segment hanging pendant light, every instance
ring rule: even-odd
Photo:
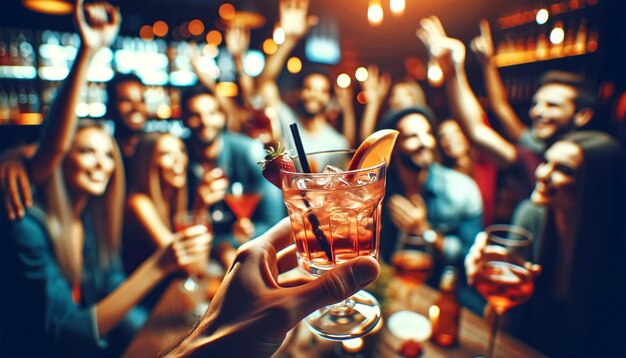
[[[64,0],[22,0],[22,5],[26,8],[33,11],[42,13],[46,14],[57,15],[66,15],[72,13],[74,6],[72,2]]]

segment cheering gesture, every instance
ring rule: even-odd
[[[282,0],[279,5],[280,19],[280,27],[284,30],[286,38],[300,39],[307,33],[310,26],[317,24],[318,20],[316,17],[311,16],[307,16],[308,12],[309,0]]]
[[[474,38],[471,43],[471,48],[474,53],[479,61],[483,64],[485,64],[492,60],[494,53],[493,41],[489,24],[487,20],[482,20],[480,23],[480,35]]]
[[[429,52],[431,57],[438,61],[445,75],[453,72],[455,67],[459,66],[463,66],[465,59],[465,47],[463,43],[456,39],[448,37],[439,19],[434,16],[420,20],[420,27],[416,33],[419,38],[423,43]]]
[[[106,2],[100,2],[83,4],[83,0],[77,0],[74,13],[75,19],[82,42],[82,46],[86,49],[97,51],[102,48],[110,46],[117,35],[119,31],[121,23],[121,16],[118,8]]]

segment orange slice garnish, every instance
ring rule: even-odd
[[[397,138],[399,134],[398,130],[384,129],[373,133],[364,140],[357,149],[348,166],[348,170],[353,170],[373,167],[382,163],[385,161],[389,162]]]

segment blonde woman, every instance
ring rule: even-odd
[[[211,238],[204,227],[192,227],[181,233],[168,245],[156,251],[126,279],[118,254],[125,192],[124,173],[119,150],[111,136],[100,126],[88,121],[80,126],[69,150],[62,163],[40,187],[38,203],[26,213],[25,218],[9,226],[3,260],[4,284],[10,295],[3,294],[3,327],[11,327],[11,332],[3,332],[5,342],[16,343],[13,351],[5,346],[3,353],[23,355],[81,355],[101,353],[120,354],[118,343],[128,341],[128,336],[112,338],[110,347],[106,338],[118,328],[130,333],[141,325],[141,317],[130,310],[162,280],[175,271],[206,256]],[[31,345],[32,337],[39,337],[41,344]]]

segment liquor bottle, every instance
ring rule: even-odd
[[[458,338],[460,311],[460,306],[457,300],[456,295],[457,274],[455,268],[448,266],[444,270],[440,282],[440,295],[429,309],[429,316],[432,326],[432,333],[431,340],[436,344],[440,346],[447,347],[457,344]]]

